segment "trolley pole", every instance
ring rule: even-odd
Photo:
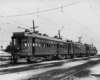
[[[35,26],[34,19],[33,22],[33,27],[29,29],[33,29],[33,32],[35,32],[35,28],[38,28],[40,26]]]
[[[34,19],[33,22],[33,32],[35,32],[35,28]]]
[[[83,37],[78,37],[79,39],[79,43],[81,43],[81,38]]]
[[[59,31],[58,29],[59,40],[61,38],[60,33],[60,32],[64,27],[63,25],[62,27]]]
[[[83,35],[83,33],[79,38],[78,36],[79,40],[78,42],[81,43],[81,39]]]
[[[60,30],[58,30],[58,33],[60,39]]]
[[[93,47],[93,42],[91,38],[91,44]]]

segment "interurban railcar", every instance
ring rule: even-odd
[[[11,59],[15,62],[18,62],[16,61],[20,58],[26,58],[27,60],[27,62],[35,61],[40,60],[57,59],[61,59],[72,58],[77,57],[90,56],[94,56],[97,52],[96,48],[94,46],[86,44],[78,43],[79,42],[68,41],[57,38],[50,37],[47,35],[46,34],[42,35],[40,33],[26,32],[15,32],[14,34],[13,32],[12,41],[12,51],[13,49],[12,54],[11,52],[13,58]]]

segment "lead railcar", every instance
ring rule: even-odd
[[[55,57],[55,59],[58,55],[58,54],[62,54],[63,56],[64,58],[64,56],[67,52],[68,55],[68,50],[65,48],[68,48],[68,46],[66,42],[67,41],[64,41],[60,39],[48,37],[47,35],[42,35],[30,32],[17,32],[13,34],[12,39],[12,47],[13,45],[14,52],[12,52],[12,54],[14,62],[17,62],[17,59],[20,58],[26,58],[29,63],[31,60],[37,61],[35,60],[40,59],[50,59]],[[58,56],[61,57],[62,57],[61,55]]]

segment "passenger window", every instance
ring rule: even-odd
[[[38,45],[36,42],[35,46],[37,47]]]
[[[38,44],[39,47],[41,47],[41,44]]]
[[[24,43],[23,46],[27,47],[27,43]]]
[[[35,46],[35,43],[33,43],[33,46]],[[28,42],[28,44],[29,44],[29,43]]]
[[[54,44],[52,44],[53,46],[54,49]]]
[[[47,47],[45,45],[44,43],[44,47]]]

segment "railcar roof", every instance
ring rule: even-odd
[[[40,35],[35,33],[29,32],[15,32],[13,33],[17,36],[19,36],[23,34],[25,36],[31,36],[32,37],[45,39],[49,40],[62,42],[67,43],[73,43],[79,45],[84,45],[76,42],[70,42],[72,41],[66,42],[66,40],[62,40],[62,39],[55,38],[48,36]]]
[[[84,44],[76,42],[74,44],[83,46]]]
[[[37,34],[33,33],[25,33],[25,36],[30,36],[34,37],[39,38],[50,40],[56,41],[70,43],[65,41],[67,40],[65,40],[59,39],[47,36]]]

